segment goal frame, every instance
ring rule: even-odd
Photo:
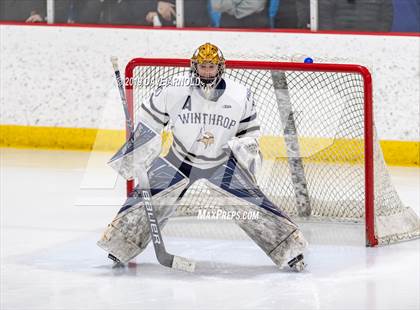
[[[373,145],[374,141],[373,116],[373,108],[372,79],[371,74],[367,68],[361,65],[345,64],[311,63],[278,62],[268,61],[255,61],[227,60],[225,64],[228,69],[272,70],[291,71],[330,72],[359,74],[363,79],[364,101],[364,142],[365,204],[365,232],[366,246],[370,247],[374,247],[378,245],[378,241],[375,235],[374,188],[374,154]],[[190,67],[190,59],[160,58],[133,58],[127,65],[125,69],[125,90],[129,113],[132,121],[134,121],[134,110],[133,83],[127,83],[127,81],[132,81],[135,68],[141,66],[182,67]],[[134,181],[127,181],[127,195],[134,189]],[[126,127],[126,137],[129,138],[129,132]]]

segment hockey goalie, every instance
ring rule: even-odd
[[[110,165],[126,179],[134,179],[146,171],[153,205],[155,209],[158,226],[162,229],[168,220],[175,212],[177,203],[196,180],[204,180],[206,186],[214,195],[227,202],[223,205],[224,211],[243,212],[258,212],[258,219],[244,219],[240,217],[233,219],[245,232],[271,259],[280,268],[288,266],[297,271],[304,270],[303,252],[308,244],[296,224],[259,189],[256,180],[262,161],[258,143],[260,129],[251,91],[246,86],[224,77],[225,60],[221,51],[213,44],[207,43],[200,46],[194,53],[191,60],[190,78],[197,82],[186,85],[175,85],[158,86],[147,101],[142,103],[138,124],[131,137],[133,143],[124,145],[110,161]],[[124,204],[113,221],[108,226],[98,244],[103,249],[119,262],[126,263],[141,253],[146,247],[153,236],[148,225],[145,208],[138,194],[143,185],[140,179],[133,192]],[[161,158],[161,132],[165,127],[171,130],[173,137],[173,142],[167,155]]]

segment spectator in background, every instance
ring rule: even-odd
[[[420,32],[420,0],[407,0],[403,1],[399,0],[393,0],[394,10],[394,18],[392,27],[392,31],[399,32]]]
[[[132,25],[145,24],[144,16],[146,12],[143,8],[143,4],[145,6],[147,5],[147,1],[143,0],[142,1],[134,0],[104,0],[103,23],[110,24],[123,24]]]
[[[208,27],[210,24],[210,18],[207,6],[207,0],[184,0],[184,27]],[[154,24],[157,26],[161,25],[166,26],[176,26],[176,11],[175,0],[167,0],[165,1],[155,1],[155,8],[149,12],[147,14],[146,18],[149,24]]]
[[[0,0],[0,20],[23,21],[31,23],[38,22],[45,22],[47,13],[46,2],[45,0]],[[56,23],[67,23],[69,18],[69,13],[70,3],[75,0],[54,0],[54,19]]]
[[[46,4],[45,0],[0,0],[0,19],[3,20],[14,21],[41,22],[45,21],[46,11]]]
[[[277,28],[306,29],[310,28],[310,0],[271,0],[271,6],[276,5],[278,6],[276,13],[274,16],[274,20],[271,25],[272,27]]]
[[[211,0],[211,5],[213,10],[222,13],[221,17],[220,26],[224,28],[269,28],[267,0]]]
[[[72,0],[73,4],[73,20],[78,23],[97,24],[117,24],[140,25],[146,25],[147,23],[145,17],[146,14],[151,7],[151,5],[156,3],[156,0],[82,0],[84,1],[76,0]]]
[[[73,2],[74,8],[74,12],[73,19],[76,23],[93,24],[100,23],[103,16],[103,10],[104,0],[88,0],[80,1],[81,0]]]
[[[40,15],[42,13],[40,13],[36,10],[32,11],[31,11],[30,15],[25,21],[25,22],[30,23],[45,22],[45,18]]]
[[[390,31],[393,21],[393,9],[392,0],[318,0],[319,14],[319,30],[349,30],[372,31],[385,32]]]
[[[154,1],[150,11],[146,14],[146,19],[148,23],[154,26],[176,26],[176,10],[175,1]]]
[[[214,8],[212,6],[211,0],[208,0],[208,9],[210,20],[210,26],[213,27],[217,28],[220,27],[220,22],[222,14],[221,12],[214,10]]]
[[[104,24],[114,22],[119,19],[114,17],[116,14],[117,16],[121,15],[120,9],[123,6],[122,1],[114,0],[86,0],[80,1],[74,1],[74,19],[76,23],[91,24]]]
[[[72,7],[71,9],[72,3],[77,0],[55,0],[54,3],[54,22],[57,23],[70,23],[72,22],[71,17],[71,13]]]

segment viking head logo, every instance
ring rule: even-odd
[[[214,144],[214,135],[210,132],[205,131],[202,135],[197,141],[198,142],[202,142],[204,144],[205,148],[206,150],[208,146]]]

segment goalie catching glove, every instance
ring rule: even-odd
[[[144,122],[140,122],[133,133],[131,134],[130,138],[109,161],[108,164],[123,177],[128,180],[134,179],[135,177],[139,176],[141,171],[148,170],[151,165],[152,161],[158,157],[161,151],[161,136]]]
[[[228,145],[235,158],[241,166],[245,169],[255,178],[256,178],[261,168],[262,164],[262,157],[259,148],[259,144],[257,139],[252,137],[247,137],[239,138],[235,137],[228,141]]]

